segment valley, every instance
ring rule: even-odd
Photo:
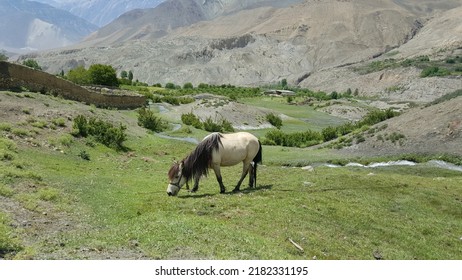
[[[430,1],[411,0],[349,1],[327,0],[247,1],[225,0],[169,0],[156,2],[156,8],[131,10],[93,32],[77,43],[55,49],[18,55],[16,51],[2,50],[0,60],[7,60],[18,68],[29,59],[44,70],[11,71],[6,61],[0,64],[0,259],[13,260],[37,259],[50,260],[110,259],[137,260],[241,259],[246,260],[460,260],[462,256],[462,91],[462,3],[458,0]],[[223,179],[228,191],[221,195],[214,174],[202,179],[197,194],[182,189],[177,197],[167,197],[167,173],[173,162],[185,158],[210,131],[210,127],[225,131],[247,131],[257,136],[263,145],[263,162],[258,169],[257,188],[248,188],[246,179],[240,193],[231,193],[242,166],[222,168]],[[106,66],[114,73],[118,86],[88,84],[92,65]],[[69,83],[91,98],[79,103],[67,87]],[[93,1],[93,5],[105,3],[108,11],[93,19],[100,22],[109,14],[112,1]],[[79,79],[71,80],[70,70],[85,78],[86,90],[79,86]],[[126,107],[120,92],[128,93],[136,104]],[[114,102],[91,104],[104,95]],[[147,1],[136,1],[140,5],[148,5]]]

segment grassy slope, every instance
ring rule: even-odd
[[[0,182],[5,190],[1,201],[17,202],[34,215],[48,215],[71,220],[71,225],[64,225],[52,231],[31,227],[0,227],[8,248],[17,254],[6,254],[7,258],[102,258],[199,259],[355,259],[373,259],[373,252],[378,252],[386,259],[460,259],[462,255],[460,244],[462,229],[462,174],[423,166],[415,167],[374,169],[344,168],[332,169],[320,166],[314,172],[282,167],[278,164],[285,161],[310,162],[336,158],[330,151],[314,151],[264,146],[263,162],[270,165],[259,167],[258,188],[254,190],[245,189],[242,193],[220,195],[213,174],[202,182],[198,193],[190,194],[183,190],[177,198],[167,197],[165,192],[167,184],[166,173],[173,158],[182,158],[193,148],[192,144],[162,139],[150,134],[130,136],[126,144],[130,151],[119,153],[99,145],[92,147],[86,145],[84,140],[75,139],[71,145],[63,147],[62,152],[42,147],[18,144],[17,148],[4,147],[14,158],[0,160]],[[230,191],[239,175],[241,166],[222,169],[225,184]],[[79,155],[83,149],[90,155],[90,161],[82,160]],[[305,249],[302,253],[289,242],[289,237]],[[30,238],[34,234],[42,234],[38,229],[46,232],[43,238]],[[5,219],[16,219],[13,213],[4,213]]]

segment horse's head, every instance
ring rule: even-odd
[[[185,176],[183,176],[183,161],[179,162],[174,162],[168,173],[169,180],[169,184],[167,190],[167,194],[170,196],[176,196],[180,190],[183,185],[187,182],[187,180]]]

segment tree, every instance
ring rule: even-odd
[[[281,85],[282,89],[286,89],[288,84],[287,81],[287,79],[282,79],[281,81]]]
[[[133,72],[130,70],[128,74],[128,79],[131,81],[133,81],[134,76],[133,78]]]
[[[127,79],[128,78],[128,74],[127,71],[123,70],[121,73],[121,78],[123,79]]]
[[[36,70],[42,70],[42,69],[39,65],[37,61],[33,59],[28,59],[24,61],[23,60],[23,65],[27,66],[28,67],[32,68]]]
[[[193,89],[193,87],[192,83],[188,82],[183,85],[183,89]]]
[[[69,71],[66,77],[67,77],[67,79],[77,84],[82,85],[87,85],[91,84],[91,78],[88,71],[82,66],[79,66]]]
[[[168,89],[175,89],[175,84],[171,82],[167,82],[169,83],[166,83],[165,88]]]
[[[93,84],[111,86],[118,86],[119,84],[116,73],[115,69],[111,66],[110,65],[94,64],[95,65],[91,65],[88,71],[91,78],[91,81]]]

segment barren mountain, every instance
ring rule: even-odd
[[[94,25],[65,11],[57,9],[51,6],[31,1],[2,0],[0,3],[0,48],[15,52],[21,52],[21,50],[38,50],[62,47],[68,45],[78,42],[85,36],[96,29]]]
[[[238,12],[245,9],[249,9],[261,6],[286,6],[293,3],[302,2],[302,0],[286,0],[282,1],[268,0],[248,0],[244,1],[230,0],[169,0],[160,4],[155,8],[151,9],[135,10],[125,13],[111,23],[97,31],[86,39],[86,45],[92,46],[113,44],[135,39],[156,39],[164,36],[179,27],[188,26],[201,21],[207,21],[221,16]]]
[[[357,88],[363,95],[374,96],[381,96],[393,100],[406,100],[427,102],[448,93],[462,88],[462,77],[440,77],[420,78],[421,69],[413,67],[405,67],[391,68],[366,74],[359,73],[354,69],[371,63],[388,59],[402,60],[408,58],[410,59],[425,55],[432,59],[443,59],[462,55],[462,10],[462,6],[432,17],[418,32],[413,39],[381,56],[376,59],[367,61],[347,67],[337,67],[322,70],[314,73],[300,84],[300,86],[320,90],[342,92],[349,88],[353,89]]]
[[[165,0],[36,0],[37,2],[41,2],[65,10],[90,22],[98,26],[103,26],[111,22],[119,16],[134,9],[138,9],[153,8]]]
[[[353,71],[351,67],[378,57],[392,50],[396,56],[402,58],[426,52],[434,53],[443,47],[452,52],[461,46],[460,30],[462,7],[442,12],[462,2],[452,0],[438,1],[437,5],[430,2],[381,0],[377,1],[355,0],[343,1],[333,0],[279,1],[237,1],[169,0],[154,9],[138,10],[125,14],[111,24],[95,33],[84,42],[71,48],[29,56],[36,58],[46,71],[53,73],[69,70],[78,65],[89,66],[95,63],[112,64],[117,70],[132,70],[136,78],[147,83],[162,83],[173,82],[180,85],[191,81],[195,86],[201,82],[215,84],[256,85],[277,83],[282,79],[287,79],[289,84],[327,91],[335,90],[340,91],[358,88],[363,95],[378,95],[386,93],[385,89],[396,86],[407,90],[402,99],[422,98],[429,100],[460,87],[461,80],[457,78],[449,80],[439,78],[416,81],[418,70],[405,69],[361,75]],[[437,92],[429,95],[425,91],[433,86]]]

